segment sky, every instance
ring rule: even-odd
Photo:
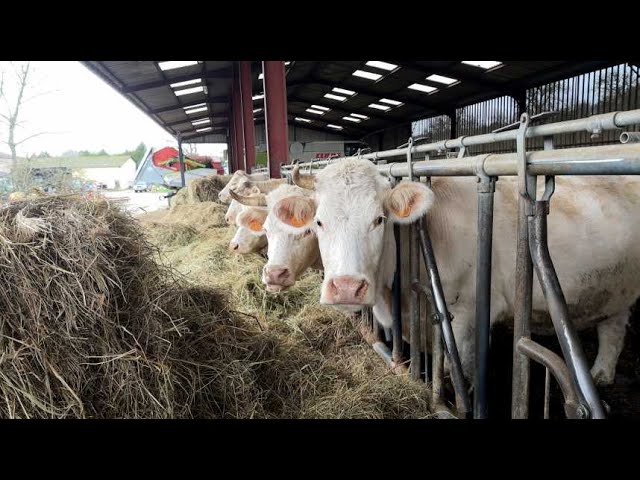
[[[39,61],[31,63],[30,77],[33,81],[25,94],[26,101],[19,117],[25,122],[16,132],[17,140],[42,132],[52,132],[29,139],[17,148],[19,157],[45,151],[54,157],[70,150],[106,151],[110,155],[133,149],[141,142],[150,147],[177,146],[177,142],[155,122],[79,62],[63,61]],[[13,103],[17,95],[16,80],[12,65],[8,62],[0,62],[0,71],[4,71],[4,86],[9,100]],[[197,153],[221,156],[225,144],[197,145]],[[0,142],[7,140],[7,127],[0,122]],[[0,152],[9,153],[7,143],[0,143]],[[7,105],[1,100],[0,113],[7,113]],[[13,62],[18,68],[23,62]]]

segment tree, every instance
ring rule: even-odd
[[[142,141],[133,152],[129,152],[132,158],[136,163],[138,166],[143,157],[146,152],[147,148],[145,144]]]
[[[16,82],[16,87],[17,95],[13,101],[9,100],[8,85],[8,77],[4,70],[0,70],[0,99],[3,100],[6,108],[6,113],[0,112],[0,118],[5,125],[6,123],[8,134],[6,139],[1,142],[7,144],[10,150],[12,158],[12,165],[15,167],[17,163],[17,147],[32,138],[49,133],[50,132],[39,132],[25,137],[19,140],[17,138],[17,130],[21,125],[20,117],[21,109],[27,101],[28,101],[40,95],[35,95],[29,98],[25,97],[30,86],[30,78],[31,62],[27,62],[18,68],[12,63],[11,64]]]

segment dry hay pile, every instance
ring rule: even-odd
[[[203,202],[218,202],[218,194],[227,184],[231,177],[227,176],[214,175],[206,177],[194,179],[185,187],[179,190],[175,196],[171,198],[170,204],[172,209],[176,206],[181,205],[198,203]]]
[[[240,256],[230,254],[226,248],[233,235],[233,228],[210,228],[191,224],[198,232],[190,243],[176,244],[159,243],[159,260],[174,267],[197,285],[227,292],[231,310],[257,328],[263,351],[257,353],[255,366],[256,382],[263,394],[260,407],[267,416],[294,418],[426,418],[430,416],[428,392],[423,385],[391,373],[371,348],[360,336],[353,320],[331,308],[318,304],[321,273],[310,271],[285,293],[277,295],[267,294],[260,278],[265,259],[259,254]],[[151,238],[159,239],[154,230],[177,220],[167,213],[164,221],[146,225]]]
[[[112,203],[69,196],[57,196],[6,204],[0,211],[0,418],[190,418],[419,417],[428,416],[425,390],[405,379],[391,375],[367,354],[371,350],[358,339],[349,320],[341,316],[326,317],[312,305],[285,321],[261,318],[245,310],[235,311],[238,302],[220,293],[202,281],[198,286],[154,261],[154,251],[136,220]],[[268,304],[267,312],[287,308],[285,304]],[[347,354],[349,350],[363,350],[359,355]]]

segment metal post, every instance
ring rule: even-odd
[[[245,166],[245,172],[250,173],[255,165],[256,158],[255,147],[255,130],[253,116],[252,83],[251,72],[251,61],[240,61],[240,84],[242,111],[242,121],[244,136]]]
[[[393,226],[394,230],[395,243],[396,247],[396,268],[392,290],[392,339],[393,343],[392,358],[395,363],[400,363],[402,359],[402,336],[401,313],[401,263],[400,228],[397,224]]]
[[[232,87],[232,109],[234,130],[235,152],[235,169],[246,171],[244,131],[242,117],[242,103],[240,91],[240,82],[239,67],[237,63],[234,66],[234,75]]]
[[[527,173],[526,168],[527,157],[525,141],[529,120],[528,114],[521,115],[521,123],[516,142],[519,159],[518,167],[519,187],[516,258],[516,270],[514,310],[514,336],[512,388],[512,419],[528,419],[529,403],[529,388],[530,366],[529,358],[518,351],[517,346],[520,339],[525,338],[529,339],[531,335],[530,326],[532,306],[533,266],[529,250],[527,214],[531,209],[531,202],[535,199],[536,191],[536,178]]]
[[[456,399],[456,406],[458,411],[462,416],[466,416],[471,411],[471,407],[460,362],[458,351],[450,321],[451,317],[447,308],[437,266],[435,257],[429,235],[423,223],[419,223],[419,234],[422,254],[430,280],[431,295],[436,313],[434,314],[436,321],[440,323],[442,330],[445,352],[450,360],[452,381],[453,382]],[[412,286],[424,291],[422,285],[418,284]]]
[[[285,67],[283,61],[262,61],[265,117],[265,129],[267,144],[269,174],[272,179],[281,177],[280,164],[288,164],[289,154],[288,124],[287,117],[287,101]]]
[[[419,380],[421,376],[420,335],[421,335],[420,322],[419,299],[418,292],[411,288],[410,293],[411,297],[410,342],[411,370],[411,375],[414,380]],[[411,270],[410,275],[412,285],[420,281],[419,274],[420,270],[419,266],[420,262],[418,246],[418,228],[415,223],[410,226],[409,232],[410,238],[409,244],[410,266]],[[425,371],[425,382],[429,373]]]
[[[477,188],[478,194],[478,201],[477,220],[478,224],[477,239],[476,292],[475,358],[474,397],[474,418],[483,419],[488,418],[488,382],[490,331],[491,280],[493,218],[493,210],[495,186],[495,178],[486,176],[481,161]]]
[[[182,143],[182,139],[180,134],[178,134],[178,144],[180,169],[181,179],[181,184],[183,188],[184,188],[186,184],[185,179],[185,168],[183,152]]]
[[[586,403],[590,410],[592,418],[606,418],[605,413],[588,366],[584,352],[569,317],[566,302],[549,253],[547,239],[547,217],[549,209],[548,199],[536,202],[534,214],[529,217],[529,245],[536,273],[549,308],[549,312],[567,365],[580,402]]]

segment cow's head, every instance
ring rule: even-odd
[[[267,246],[267,238],[262,227],[267,213],[265,208],[251,208],[242,206],[242,210],[236,215],[235,221],[237,228],[233,238],[229,245],[230,252],[240,254],[246,254],[260,251]]]
[[[283,223],[279,217],[287,215],[289,205],[307,201],[312,202],[309,191],[295,186],[283,185],[267,195],[245,198],[232,193],[233,197],[241,202],[254,204],[249,209],[256,209],[257,202],[267,207],[267,214],[261,226],[266,234],[268,242],[268,263],[263,267],[262,279],[267,291],[272,293],[279,292],[293,285],[296,281],[309,267],[318,262],[320,256],[317,238],[310,227],[301,231],[291,229],[288,223]],[[239,220],[243,226],[248,226],[246,222]]]
[[[236,218],[238,214],[242,211],[243,205],[237,201],[233,199],[230,204],[225,215],[225,220],[228,225],[236,225]]]
[[[282,184],[286,183],[286,179],[276,179],[260,181],[252,181],[248,174],[241,170],[237,170],[227,184],[218,194],[219,200],[224,203],[230,203],[232,199],[230,192],[233,191],[243,196],[247,196],[256,195],[262,193],[267,193],[273,190]]]
[[[315,190],[312,197],[290,198],[283,207],[275,213],[291,232],[301,234],[310,229],[316,233],[325,273],[320,300],[322,304],[370,306],[375,304],[382,288],[390,279],[380,277],[392,275],[395,269],[395,255],[392,223],[409,224],[426,214],[433,201],[433,193],[426,185],[415,182],[403,182],[392,188],[389,180],[379,174],[375,166],[370,161],[359,159],[348,159],[328,166],[315,177],[300,175],[296,166],[293,173],[294,182],[301,187]]]

